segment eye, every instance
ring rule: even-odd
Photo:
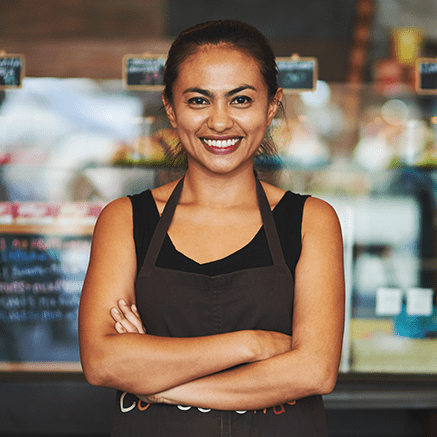
[[[201,97],[193,97],[188,100],[188,103],[193,106],[203,106],[207,104],[208,104],[208,102],[205,98]]]
[[[250,97],[242,95],[243,96],[238,96],[234,98],[232,102],[234,105],[241,106],[248,106],[252,101],[252,99]]]

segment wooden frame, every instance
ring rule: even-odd
[[[433,95],[437,94],[437,58],[417,58],[415,66],[415,89],[418,94],[429,95]],[[423,79],[428,79],[429,84],[427,86],[432,84],[435,87],[423,87]],[[425,65],[429,65],[429,71],[425,72],[422,72],[422,67]],[[427,74],[428,77],[424,78],[422,74]]]
[[[0,51],[0,90],[4,90],[17,89],[22,87],[22,83],[25,75],[25,59],[23,55],[17,54],[9,54]],[[14,83],[7,83],[9,78]],[[7,68],[10,71],[6,71]]]

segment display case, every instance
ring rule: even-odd
[[[346,325],[340,375],[388,375],[399,378],[409,375],[437,377],[436,242],[436,216],[437,152],[435,136],[437,102],[433,96],[418,96],[405,89],[394,95],[383,95],[369,85],[355,87],[318,81],[316,91],[285,96],[283,112],[274,120],[270,132],[278,147],[278,156],[257,158],[257,168],[260,178],[295,192],[312,194],[329,202],[337,211],[343,230],[347,294]],[[101,208],[112,199],[151,188],[180,176],[183,169],[173,155],[177,137],[164,120],[159,91],[126,91],[119,80],[25,78],[21,89],[3,92],[0,108],[0,247],[1,261],[0,296],[0,371],[24,370],[80,372],[77,338],[77,306],[88,259],[92,227]]]

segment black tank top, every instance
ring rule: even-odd
[[[267,266],[272,264],[271,256],[263,226],[246,246],[234,253],[222,259],[204,264],[199,264],[177,251],[173,244],[167,235],[164,241],[156,265],[160,267],[212,276],[250,268]],[[273,210],[273,216],[286,263],[293,276],[301,250],[301,226],[304,203],[309,196],[297,194],[287,191]],[[150,189],[138,194],[129,196],[133,210],[133,228],[137,259],[137,266],[142,266],[153,234],[159,219],[159,213]]]

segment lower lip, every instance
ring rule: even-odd
[[[203,144],[206,149],[211,153],[218,155],[226,155],[234,152],[239,146],[242,140],[238,140],[234,145],[232,145],[225,147],[217,147],[211,146],[206,143],[202,141]]]

